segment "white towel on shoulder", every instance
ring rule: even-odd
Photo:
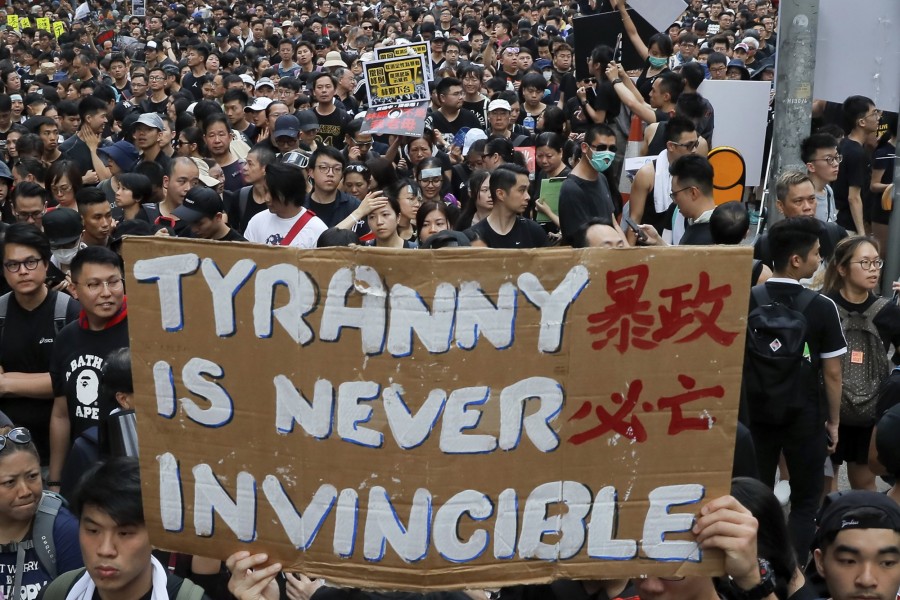
[[[156,558],[151,556],[152,572],[152,600],[169,600],[167,589],[167,576],[166,571]],[[75,583],[66,597],[66,600],[91,600],[95,590],[95,585],[88,572],[85,572]]]
[[[658,156],[655,163],[654,202],[655,213],[660,214],[666,211],[672,202],[670,197],[671,187],[671,177],[669,173],[669,162],[667,150],[665,148]]]

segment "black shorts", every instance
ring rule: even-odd
[[[867,464],[870,444],[874,426],[854,426],[839,424],[838,443],[835,453],[831,457],[834,465],[837,466],[844,462],[860,464]]]

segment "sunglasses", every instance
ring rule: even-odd
[[[608,151],[616,153],[618,149],[616,145],[598,144],[598,145],[591,147],[592,151],[599,152]]]
[[[348,165],[345,169],[345,173],[353,173],[366,174],[370,171],[365,165],[360,164],[358,165]]]
[[[6,447],[7,440],[19,445],[23,445],[31,443],[32,437],[29,430],[23,427],[19,427],[12,429],[5,435],[0,435],[0,452]]]

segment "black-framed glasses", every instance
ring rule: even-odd
[[[850,264],[859,264],[862,269],[867,271],[874,267],[879,270],[884,266],[884,261],[879,258],[873,260],[867,259],[863,259],[859,261],[850,261]]]
[[[689,151],[695,151],[699,146],[699,141],[694,141],[685,143],[670,142],[674,145],[679,147],[683,147]]]
[[[595,146],[589,146],[593,152],[597,152],[608,151],[616,153],[618,149],[615,144],[610,145],[604,144],[598,144]]]
[[[671,199],[671,200],[675,200],[678,194],[682,193],[682,192],[692,188],[696,186],[688,186],[681,189],[672,191],[669,195]]]
[[[351,138],[353,142],[353,145],[360,147],[368,146],[372,146],[373,145],[373,141],[372,140],[368,141],[361,141],[354,139],[356,138]]]
[[[28,444],[32,442],[32,437],[29,430],[24,427],[15,427],[5,434],[0,434],[0,451],[2,451],[6,446],[8,440],[16,444],[23,445]]]
[[[17,273],[24,264],[26,270],[31,271],[35,270],[42,261],[40,258],[34,257],[30,257],[22,261],[8,261],[3,264],[6,270],[12,273]]]
[[[822,161],[826,163],[831,166],[835,166],[841,164],[843,156],[839,154],[831,156],[827,156],[822,158],[815,159],[811,159],[810,162],[818,162]]]

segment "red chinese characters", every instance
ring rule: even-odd
[[[615,271],[609,271],[606,275],[606,292],[613,302],[601,311],[588,315],[588,332],[597,336],[591,346],[596,350],[602,350],[611,342],[620,353],[624,353],[631,347],[646,350],[656,348],[661,341],[672,340],[676,343],[687,343],[706,336],[721,345],[730,347],[739,333],[726,331],[719,327],[717,321],[723,310],[725,299],[731,295],[731,286],[726,284],[711,289],[709,273],[700,272],[699,281],[696,285],[690,283],[660,290],[658,296],[662,302],[654,310],[652,301],[643,297],[649,275],[649,265],[642,264]]]
[[[673,396],[662,396],[654,403],[650,401],[641,401],[640,397],[644,386],[641,379],[629,383],[626,395],[616,391],[609,396],[615,408],[609,410],[603,404],[584,401],[575,414],[569,418],[569,422],[576,422],[588,419],[593,413],[597,425],[568,437],[567,441],[574,445],[579,445],[611,433],[615,433],[638,443],[645,442],[648,437],[647,431],[636,412],[639,408],[641,412],[669,411],[668,435],[673,436],[685,431],[710,429],[716,421],[715,417],[704,412],[697,416],[685,416],[686,405],[697,400],[708,398],[723,398],[725,389],[720,385],[696,389],[696,380],[688,375],[678,375],[678,381],[683,391]]]

